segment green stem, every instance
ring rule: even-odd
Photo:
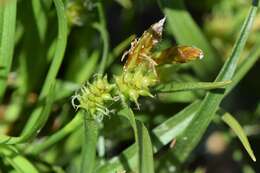
[[[108,56],[109,44],[109,38],[108,33],[106,27],[106,22],[104,14],[104,9],[101,2],[98,2],[97,4],[97,8],[99,16],[100,22],[98,23],[94,23],[93,26],[95,28],[100,32],[102,40],[103,40],[103,51],[100,65],[98,71],[99,74],[103,74],[105,70],[106,65]]]
[[[83,122],[84,126],[84,137],[82,145],[82,155],[81,164],[80,173],[93,173],[95,168],[96,160],[96,148],[98,136],[98,132],[99,130],[98,126],[98,122],[92,118],[87,114],[86,115],[85,113]]]

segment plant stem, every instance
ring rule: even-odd
[[[84,126],[84,136],[82,146],[82,157],[81,162],[80,173],[93,173],[95,168],[96,152],[96,148],[98,136],[98,122],[91,118],[87,112],[86,114],[84,114],[83,122]]]
[[[98,23],[94,23],[93,27],[97,29],[100,32],[102,40],[103,40],[103,48],[101,62],[98,71],[99,74],[103,74],[104,73],[107,61],[109,46],[109,40],[108,33],[106,27],[106,22],[104,14],[104,9],[101,2],[98,2],[97,4],[97,8],[99,16],[100,22]]]

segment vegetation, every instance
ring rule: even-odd
[[[35,173],[46,172],[115,173],[170,173],[238,172],[249,173],[259,172],[260,167],[254,163],[259,155],[258,149],[260,104],[257,62],[260,56],[260,13],[258,12],[259,0],[248,1],[238,0],[224,0],[195,2],[180,0],[171,1],[163,0],[153,1],[111,0],[107,1],[81,0],[8,0],[0,2],[0,172]]]

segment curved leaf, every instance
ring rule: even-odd
[[[234,132],[238,137],[241,142],[251,158],[255,163],[256,159],[256,158],[251,147],[247,137],[243,129],[239,123],[231,114],[227,113],[225,113],[222,117],[222,119]]]

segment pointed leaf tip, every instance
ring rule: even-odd
[[[247,152],[253,161],[256,162],[256,158],[250,144],[246,135],[243,129],[239,123],[231,114],[227,113],[226,113],[222,116],[222,120],[232,129],[239,139]]]

